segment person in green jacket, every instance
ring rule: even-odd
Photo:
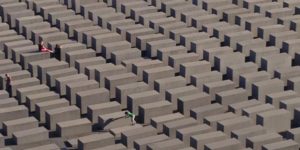
[[[135,119],[135,114],[132,113],[128,111],[125,111],[125,117],[127,118],[131,118],[131,122],[133,126],[136,122]]]

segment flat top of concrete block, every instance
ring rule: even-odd
[[[23,118],[7,121],[3,122],[3,124],[5,124],[7,126],[19,124],[23,124],[31,122],[36,122],[38,125],[38,120],[34,117],[25,117],[27,118]]]
[[[198,122],[194,119],[192,118],[183,118],[181,119],[180,119],[164,123],[165,126],[169,128],[173,128],[179,126],[187,124],[193,124]]]
[[[53,143],[54,144],[49,144],[35,147],[26,149],[23,150],[41,150],[39,149],[48,150],[53,150],[60,149],[59,146]]]
[[[100,134],[94,134],[81,137],[78,139],[81,143],[86,143],[96,141],[100,141],[106,139],[113,139],[114,137],[112,134],[108,133],[102,133]]]
[[[49,110],[47,110],[47,113],[51,115],[58,114],[65,112],[77,111],[81,111],[80,110],[78,107],[74,106],[68,106],[66,107],[62,107]]]
[[[109,102],[97,104],[89,105],[88,107],[93,110],[98,109],[110,108],[113,107],[120,106],[120,103],[113,101],[111,102]]]
[[[292,140],[283,140],[285,141],[280,141],[273,143],[263,145],[263,147],[265,147],[267,149],[273,149],[286,148],[292,146],[296,146],[294,147],[299,148],[299,144],[296,142]]]
[[[237,135],[242,135],[250,133],[257,131],[265,131],[266,129],[259,125],[256,125],[252,126],[240,129],[234,130],[231,132]]]
[[[41,133],[48,132],[48,130],[46,128],[42,127],[37,127],[39,128],[34,128],[21,131],[15,132],[14,131],[13,135],[18,138],[19,137],[21,138],[22,137],[31,135]]]
[[[40,102],[36,104],[38,107],[43,107],[51,105],[62,104],[68,104],[69,106],[69,101],[64,98],[60,98],[62,99],[51,100],[51,101]]]
[[[17,106],[13,106],[0,109],[0,113],[5,113],[14,111],[18,111],[23,110],[24,111],[28,111],[27,107],[26,107],[23,105],[19,105]]]
[[[213,131],[215,132],[210,132],[201,134],[193,135],[192,138],[197,140],[198,141],[202,141],[200,140],[206,139],[218,137],[223,136],[227,137],[228,136],[224,133],[220,131]]]
[[[169,106],[173,105],[171,103],[165,100],[161,100],[163,101],[159,101],[145,104],[140,105],[140,108],[146,109],[150,109],[160,107]]]
[[[225,126],[238,123],[245,122],[251,122],[253,121],[249,118],[245,116],[238,116],[240,117],[232,118],[228,119],[219,121],[218,123],[223,124],[221,125]]]
[[[257,115],[263,118],[268,117],[277,116],[284,115],[289,116],[290,114],[290,112],[284,109],[278,109],[280,110],[277,109],[273,109],[275,110],[271,110],[263,112],[258,113]]]
[[[199,107],[198,107],[191,109],[193,112],[199,113],[204,112],[210,110],[223,109],[223,106],[217,103],[212,104],[208,105],[207,105]]]
[[[91,126],[91,124],[90,120],[86,118],[84,118],[80,119],[72,120],[60,122],[57,123],[58,126],[64,128],[64,127],[75,126],[86,124],[90,124]]]
[[[233,138],[229,139],[227,139],[211,143],[206,144],[206,147],[208,147],[212,149],[215,149],[225,147],[227,146],[240,144],[241,143],[237,140]]]
[[[135,83],[130,83],[122,85],[117,86],[117,89],[124,90],[133,89],[141,87],[149,87],[149,85],[144,82],[133,82]]]
[[[182,134],[197,132],[207,130],[211,130],[213,129],[209,126],[205,124],[198,124],[200,125],[195,125],[184,128],[178,129],[177,131]]]
[[[130,136],[137,135],[145,133],[149,132],[147,133],[151,132],[155,133],[157,132],[155,127],[154,129],[152,126],[148,126],[146,127],[138,128],[134,130],[125,131],[122,133],[120,133],[128,137]]]
[[[142,138],[135,140],[135,143],[139,144],[137,145],[142,145],[150,143],[153,143],[165,140],[167,140],[169,137],[163,134],[159,134],[161,135],[156,135],[143,138]]]
[[[151,145],[158,148],[168,147],[174,145],[183,144],[183,142],[178,139],[174,138],[176,139],[172,139],[159,142],[151,144],[150,143],[150,147]]]
[[[160,116],[154,117],[150,120],[152,120],[156,122],[159,122],[172,120],[181,118],[185,117],[180,113],[172,113],[174,114],[169,114]]]
[[[109,90],[108,90],[104,88],[98,88],[96,89],[92,89],[85,91],[78,92],[77,95],[84,96],[86,96],[94,94],[105,93],[109,93]]]
[[[255,143],[255,142],[260,141],[262,141],[268,139],[274,139],[274,138],[278,139],[278,138],[282,139],[282,136],[280,134],[273,132],[268,132],[270,133],[266,133],[264,134],[251,137],[248,137],[249,140]]]
[[[134,124],[136,125],[129,125],[115,128],[111,129],[110,128],[110,133],[114,135],[115,137],[118,133],[119,134],[126,131],[133,130],[138,128],[142,128],[143,126],[139,124]]]

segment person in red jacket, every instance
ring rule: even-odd
[[[44,46],[44,42],[42,40],[38,45],[39,51],[42,52],[48,52],[53,53],[53,51],[49,49]]]

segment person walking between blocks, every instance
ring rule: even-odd
[[[133,126],[134,125],[136,124],[135,117],[136,115],[128,111],[126,111],[125,114],[125,118],[131,118],[131,122]]]

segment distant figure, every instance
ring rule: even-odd
[[[11,77],[7,74],[5,74],[6,80],[6,89],[9,93],[9,91],[11,84]]]
[[[53,51],[49,49],[44,46],[44,42],[42,40],[38,45],[39,51],[42,52],[48,52],[53,53]]]
[[[60,45],[56,44],[55,48],[54,53],[56,59],[61,60],[60,57],[61,48]]]
[[[136,122],[135,119],[135,115],[132,113],[128,111],[126,111],[125,114],[125,118],[126,118],[130,117],[131,119],[132,126],[133,124],[134,126]]]

